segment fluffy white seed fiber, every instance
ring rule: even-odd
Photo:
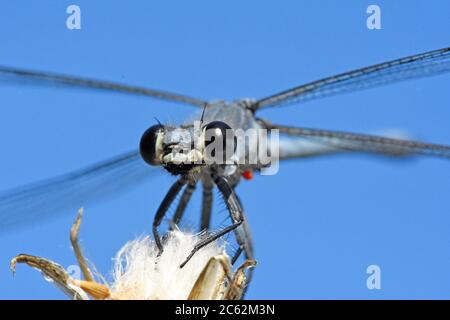
[[[189,254],[196,243],[201,240],[202,235],[194,235],[173,230],[169,235],[164,247],[164,253],[157,258],[158,250],[154,241],[147,236],[138,238],[125,244],[115,257],[112,283],[110,287],[112,298],[127,299],[186,299],[201,272],[211,257],[221,254],[225,254],[225,247],[215,242],[199,250],[187,264],[181,270],[179,267]]]

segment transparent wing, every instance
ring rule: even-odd
[[[0,66],[0,80],[10,82],[18,82],[22,84],[58,85],[69,87],[82,88],[94,90],[102,90],[144,96],[181,103],[195,106],[202,107],[206,104],[206,101],[179,94],[137,86],[132,86],[118,83],[82,78],[45,72],[20,69],[4,66]]]
[[[298,103],[309,100],[321,98],[343,93],[356,91],[384,85],[405,80],[429,76],[439,74],[450,71],[450,47],[442,49],[403,58],[367,67],[344,73],[302,85],[264,98],[259,100],[254,104],[253,109],[256,110],[263,108]]]
[[[138,151],[132,151],[84,168],[62,175],[13,189],[0,192],[0,234],[15,228],[42,221],[58,214],[68,213],[72,214],[78,208],[126,191],[137,185],[155,174],[155,170],[144,163]]]
[[[278,125],[274,125],[266,123],[266,126],[271,129],[279,129],[280,133],[284,133],[288,135],[316,139],[314,142],[322,143],[326,140],[326,146],[322,147],[317,146],[317,152],[335,152],[339,150],[362,152],[368,152],[392,155],[423,155],[450,159],[450,146],[422,142],[410,140],[397,139],[373,135],[361,134],[346,132],[294,127]]]
[[[346,152],[346,151],[330,144],[325,141],[315,141],[304,137],[286,138],[280,138],[279,143],[279,156],[280,160],[303,158],[315,157],[320,156],[331,155]]]
[[[350,146],[348,141],[340,145],[339,140],[329,141],[331,139],[314,137],[315,138],[307,137],[280,137],[279,146],[279,158],[281,160],[316,157],[321,156],[325,156],[355,152],[368,152],[365,150],[358,150],[358,146],[354,145]],[[399,152],[399,150],[394,150],[390,149],[382,150],[373,150],[374,154],[393,158],[404,158],[407,156],[411,156],[411,154],[407,152]],[[403,138],[403,136],[392,135],[387,132],[386,136],[383,132],[382,136],[396,139]]]

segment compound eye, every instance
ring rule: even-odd
[[[140,153],[145,162],[153,166],[161,164],[160,156],[161,154],[161,139],[157,139],[162,136],[161,135],[164,129],[163,125],[158,124],[151,127],[145,131],[141,138],[140,143]]]
[[[237,140],[232,131],[232,128],[227,124],[221,121],[214,121],[205,125],[203,129],[205,133],[205,160],[211,162],[220,164],[231,158],[235,151],[236,150]]]

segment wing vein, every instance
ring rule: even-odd
[[[436,50],[399,59],[378,64],[329,77],[292,88],[259,100],[254,104],[253,109],[256,110],[267,107],[287,105],[330,96],[343,93],[356,91],[384,85],[401,81],[445,73],[450,71],[450,47],[442,49]]]
[[[86,88],[96,90],[101,90],[144,96],[201,107],[205,105],[206,101],[188,96],[165,91],[137,86],[128,85],[112,82],[69,76],[45,72],[35,71],[13,68],[5,66],[0,66],[0,75],[2,75],[3,80],[10,80],[27,81],[31,83],[50,84],[58,84],[70,87]]]
[[[306,128],[302,128],[270,124],[266,124],[267,128],[272,129],[277,129],[282,133],[289,135],[322,139],[327,139],[327,143],[336,148],[340,149],[353,151],[374,152],[392,154],[417,154],[445,158],[450,159],[450,146],[423,142],[411,140],[407,140],[391,138],[373,135],[354,133],[348,132]]]

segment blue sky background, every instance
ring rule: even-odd
[[[106,79],[170,90],[206,99],[260,97],[315,79],[379,62],[450,45],[450,2],[446,1],[244,1],[167,1],[158,3],[147,1],[78,1],[24,1],[4,2],[0,7],[0,64]],[[450,298],[450,163],[444,160],[421,158],[414,161],[400,162],[367,157],[342,156],[283,163],[276,176],[257,176],[252,182],[243,181],[238,188],[253,233],[258,266],[247,298],[368,298]],[[137,147],[142,132],[158,118],[163,122],[178,122],[191,114],[192,108],[137,97],[50,88],[9,86],[0,86],[0,190],[75,169]],[[368,132],[384,128],[406,129],[421,140],[450,144],[449,75],[434,77],[263,112],[261,116],[276,122],[300,126]],[[163,173],[123,196],[86,209],[81,235],[86,254],[102,273],[109,273],[112,255],[130,238],[150,231],[153,214],[174,178]],[[67,235],[76,212],[69,212],[58,219],[0,237],[0,298],[65,298],[32,269],[20,266],[14,279],[9,271],[9,259],[21,252],[47,257],[67,266],[75,263]],[[382,30],[372,32],[366,28],[366,7],[374,2],[382,8]],[[82,30],[70,31],[65,28],[66,6],[78,4],[82,11]],[[380,265],[382,273],[382,290],[366,289],[366,267],[372,264]],[[199,214],[199,199],[197,195],[189,207],[190,221],[194,225]],[[227,217],[218,205],[216,218],[220,221]]]

